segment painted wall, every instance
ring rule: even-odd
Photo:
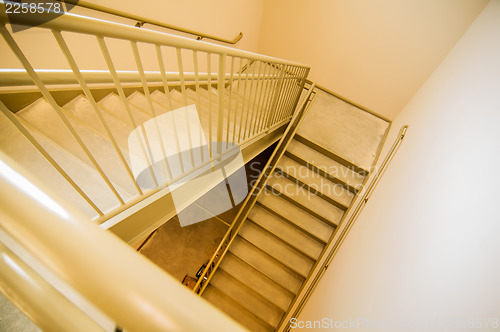
[[[409,123],[409,129],[403,145],[341,249],[299,318],[302,322],[324,318],[342,321],[360,318],[366,321],[355,331],[384,330],[375,326],[365,328],[369,321],[373,324],[393,324],[392,331],[462,331],[460,323],[471,324],[483,331],[498,331],[498,324],[486,326],[486,318],[493,318],[497,324],[500,317],[500,240],[500,213],[498,207],[498,189],[500,185],[500,175],[496,168],[500,162],[500,65],[500,0],[492,0],[393,123],[392,135],[387,142],[392,142],[401,125]]]
[[[204,1],[200,0],[175,1],[155,0],[141,1],[129,0],[92,0],[87,2],[93,3],[120,11],[130,13],[185,28],[232,40],[242,31],[244,35],[243,39],[235,45],[216,42],[208,39],[205,41],[251,51],[257,51],[259,42],[264,0],[241,0],[237,1],[223,0]],[[32,28],[13,35],[34,67],[46,69],[70,69],[54,38],[50,32],[39,28]],[[81,69],[108,69],[94,37],[65,33],[64,35],[75,58]],[[137,70],[129,42],[108,39],[108,46],[115,65],[120,70]],[[0,38],[0,68],[23,68],[2,38]],[[135,21],[76,7],[71,13],[86,15],[92,17],[101,18],[124,24],[135,25]],[[149,47],[139,44],[145,70],[158,70],[156,55],[153,47]],[[167,70],[177,70],[177,62],[174,50],[164,52]],[[144,28],[162,31],[194,39],[194,36],[145,24]],[[192,54],[184,51],[185,71],[192,71]],[[199,54],[200,71],[206,70],[206,58]],[[213,71],[216,72],[217,60],[213,57]]]
[[[278,57],[282,57],[308,64],[312,66],[310,77],[319,84],[373,111],[393,120],[457,41],[487,2],[487,0],[381,0],[377,1],[357,0],[269,0],[265,2],[260,48],[260,52]]]

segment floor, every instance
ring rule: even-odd
[[[37,326],[16,307],[6,298],[0,293],[0,332],[12,332],[16,331],[31,332],[36,332],[41,331]]]
[[[210,259],[237,213],[242,203],[229,210],[204,221],[187,226],[181,227],[178,216],[174,217],[161,226],[139,251],[153,262],[180,281],[187,275],[194,277],[201,266]],[[203,196],[181,213],[197,213],[201,210],[205,212],[210,211],[210,204],[214,204],[214,197],[227,195],[226,183],[222,182],[208,193]],[[257,178],[272,152],[275,145],[273,145],[245,165],[248,190]],[[231,176],[228,181],[231,182]]]

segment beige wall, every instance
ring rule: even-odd
[[[255,52],[258,47],[263,10],[264,0],[240,0],[236,1],[228,0],[156,0],[139,1],[135,0],[90,0],[88,2],[130,13],[196,31],[202,32],[223,38],[233,40],[240,32],[244,32],[244,38],[234,47]]]
[[[395,120],[389,142],[393,140],[401,125],[406,124],[410,126],[404,143],[371,199],[301,315],[300,320],[316,320],[324,317],[340,320],[361,318],[394,323],[392,331],[467,331],[451,324],[477,319],[490,318],[500,319],[500,240],[500,216],[498,205],[499,172],[500,108],[500,0],[493,0],[480,15],[463,37]],[[412,329],[396,328],[400,321],[424,327]],[[425,328],[436,321],[440,324],[438,328]],[[491,327],[477,330],[497,331]],[[386,329],[365,329],[360,327],[357,331]]]
[[[232,40],[242,31],[244,35],[243,39],[235,45],[220,43],[219,44],[256,52],[258,49],[264,0],[218,0],[206,1],[200,0],[178,1],[150,0],[146,1],[126,0],[92,0],[88,2],[145,17],[192,30],[197,31]],[[24,31],[15,33],[14,37],[19,44],[34,67],[46,69],[70,69],[63,55],[59,50],[56,42],[50,32],[39,28],[32,28]],[[87,36],[64,34],[80,69],[107,69],[95,38]],[[112,40],[108,44],[115,66],[120,70],[137,70],[129,42]],[[0,38],[0,68],[18,68],[22,67],[2,38]],[[145,70],[158,70],[156,55],[153,47],[147,47],[139,45]],[[134,26],[135,21],[120,18],[81,8],[75,8],[72,13],[80,14],[109,20]],[[167,70],[177,70],[177,62],[174,50],[164,52]],[[146,24],[144,28],[162,31],[190,38],[195,36],[155,27]],[[185,52],[184,70],[192,71],[192,56],[190,52]],[[200,71],[206,71],[206,58],[199,54]],[[214,58],[212,66],[214,73],[217,62]],[[205,40],[209,42],[218,43],[211,40]]]
[[[312,69],[310,77],[325,87],[375,112],[392,119],[398,114],[447,53],[460,37],[487,2],[486,0],[380,0],[376,1],[362,0],[265,0],[260,52],[274,56],[287,58],[312,65]]]

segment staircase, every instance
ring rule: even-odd
[[[88,99],[83,95],[79,95],[62,106],[63,113],[82,140],[118,194],[113,193],[72,135],[65,124],[45,99],[40,98],[14,114],[0,114],[0,149],[49,186],[58,194],[69,199],[88,219],[95,219],[100,216],[65,179],[47,161],[13,124],[18,121],[48,153],[103,214],[119,207],[120,203],[130,201],[149,188],[138,188],[120,158],[120,153],[125,159],[128,167],[132,167],[129,148],[129,138],[135,128],[133,124],[139,127],[153,118],[147,99],[143,92],[137,89],[126,97],[134,122],[130,118],[124,105],[116,93],[112,91],[97,102],[103,118],[111,131],[119,149],[116,151],[111,140]],[[217,121],[217,91],[208,86],[195,88],[187,88],[183,92],[174,88],[167,92],[163,89],[154,89],[150,94],[155,115],[160,116],[172,110],[188,105],[196,105],[199,119],[205,136],[208,143],[217,141],[215,125]],[[254,103],[247,101],[244,96],[239,96],[239,105],[233,106],[231,116],[228,106],[224,110],[224,118],[222,132],[224,138],[237,141],[257,133],[257,126],[252,127],[246,124],[246,116],[252,112],[266,114]],[[233,90],[226,88],[224,98],[234,97],[239,93],[237,85]],[[155,170],[156,178],[163,178],[159,170]],[[184,171],[188,172],[191,165],[187,165]],[[243,104],[246,100],[248,106],[243,109]],[[236,112],[238,106],[243,110]],[[208,152],[205,157],[209,159]]]
[[[321,92],[286,148],[275,169],[269,176],[264,189],[260,192],[256,201],[204,291],[202,296],[252,331],[275,331],[324,252],[325,247],[331,240],[362,186],[368,174],[368,170],[382,142],[388,124],[358,109],[341,124],[331,124],[339,118],[337,112],[348,104],[339,99]],[[354,131],[341,140],[331,143],[339,129],[335,127],[344,126]],[[349,138],[366,127],[370,128],[355,145]],[[335,151],[350,151],[351,162]],[[325,113],[331,115],[330,121],[324,121]],[[331,101],[338,104],[332,106]]]

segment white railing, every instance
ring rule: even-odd
[[[99,226],[89,222],[61,200],[55,200],[49,189],[28,174],[19,172],[19,167],[0,152],[0,198],[2,205],[0,212],[0,291],[22,309],[38,326],[47,331],[114,331],[115,326],[131,331],[239,331],[243,329],[210,305],[195,295],[186,287],[109,232],[102,230]]]
[[[96,221],[101,223],[180,179],[170,176],[161,132],[157,126],[157,142],[146,142],[142,147],[143,158],[148,159],[147,152],[151,146],[157,145],[161,148],[165,163],[163,177],[150,167],[150,174],[155,185],[153,189],[145,189],[138,184],[129,159],[120,148],[115,135],[106,121],[92,92],[94,88],[110,87],[119,97],[128,114],[129,124],[135,128],[139,126],[131,111],[124,88],[132,86],[142,90],[146,98],[148,111],[154,119],[156,115],[150,92],[155,88],[167,92],[174,88],[181,92],[184,105],[193,103],[200,109],[200,88],[208,89],[209,125],[205,135],[210,158],[190,167],[181,166],[184,176],[199,169],[228,152],[229,147],[240,146],[252,141],[289,122],[297,104],[310,67],[289,61],[149,30],[68,13],[44,23],[43,16],[31,15],[27,18],[7,17],[3,7],[0,11],[0,34],[24,68],[12,69],[0,69],[0,93],[10,92],[15,89],[40,92],[69,131],[81,150],[81,154],[98,173],[116,199],[118,205],[111,210],[104,211],[73,181],[66,171],[36,140],[20,121],[16,120],[7,107],[0,102],[0,109],[32,144],[68,182],[97,213]],[[54,97],[52,90],[76,89],[81,90],[90,103],[105,131],[107,140],[111,143],[120,162],[117,166],[124,169],[136,192],[132,197],[123,197],[98,159],[90,150],[73,126]],[[23,45],[8,28],[10,23],[31,26],[50,32],[57,45],[53,52],[62,53],[69,69],[49,70],[35,67],[27,56]],[[107,69],[96,70],[79,68],[77,57],[69,42],[76,34],[92,38],[96,47],[85,50],[87,57],[100,57],[106,65]],[[128,42],[128,50],[133,54],[134,70],[123,70],[117,66],[111,52],[111,44],[117,40]],[[188,102],[187,91],[189,86],[198,94],[194,102]],[[153,52],[145,63],[144,49],[149,49]],[[15,2],[0,0],[1,7]],[[145,70],[145,65],[150,68],[155,66],[156,70]],[[156,58],[155,63],[151,63],[150,58]],[[169,109],[174,109],[169,99]],[[165,62],[166,57],[172,61]]]

